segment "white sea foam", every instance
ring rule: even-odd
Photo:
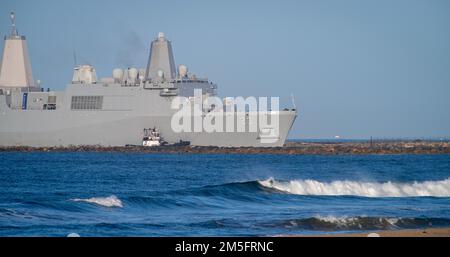
[[[262,186],[274,189],[291,194],[304,195],[348,195],[370,197],[414,197],[423,196],[446,197],[450,197],[450,178],[444,180],[407,183],[399,183],[387,182],[383,183],[371,182],[362,182],[342,180],[327,183],[314,180],[302,180],[278,181],[270,177],[268,180],[258,181]]]
[[[108,197],[96,197],[84,199],[75,198],[77,199],[72,199],[73,201],[82,202],[94,203],[95,204],[107,207],[123,207],[122,201],[114,195],[112,195]]]
[[[333,223],[335,224],[342,225],[356,222],[361,218],[359,217],[350,217],[344,216],[340,217],[330,216],[315,216],[314,218],[321,221],[329,223]]]
[[[342,217],[330,216],[322,216],[318,215],[320,216],[315,216],[314,218],[321,221],[334,224],[339,226],[343,226],[343,227],[351,225],[357,225],[361,227],[363,225],[362,223],[366,220],[376,224],[376,223],[381,224],[385,223],[394,226],[403,218],[376,217],[358,216],[354,217],[340,216]],[[404,218],[407,219],[409,218]]]

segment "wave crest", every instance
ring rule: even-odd
[[[362,216],[348,217],[344,216],[340,217],[330,216],[318,216],[314,217],[299,219],[283,220],[270,225],[270,226],[281,227],[289,229],[302,229],[316,231],[332,231],[355,230],[382,230],[405,229],[414,229],[430,227],[435,227],[448,226],[450,223],[450,219],[438,218],[429,218],[421,217],[415,218],[383,217],[372,217]]]
[[[419,197],[423,196],[444,197],[450,197],[450,178],[439,181],[431,181],[407,183],[395,183],[391,182],[381,183],[372,182],[342,181],[334,181],[329,183],[321,182],[314,180],[302,180],[278,181],[272,178],[266,179],[268,180],[258,181],[259,184],[265,187],[292,194],[301,195],[327,195],[332,196],[345,195],[349,195],[369,197]]]
[[[78,198],[74,199],[71,200],[73,201],[80,202],[84,202],[91,203],[107,207],[118,207],[122,208],[123,206],[122,201],[114,195],[110,195],[112,196],[104,197],[95,197],[83,199]]]

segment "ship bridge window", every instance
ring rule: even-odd
[[[103,96],[72,96],[71,107],[72,110],[98,110],[102,109],[103,100]]]

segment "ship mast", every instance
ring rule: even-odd
[[[10,15],[11,22],[12,24],[11,37],[17,37],[18,35],[17,28],[16,30],[15,17],[15,13],[13,12],[11,12]]]
[[[176,73],[175,64],[171,43],[170,41],[166,39],[164,33],[159,32],[157,38],[151,43],[150,54],[148,62],[146,76],[147,74],[147,79],[154,79],[158,80],[173,79],[176,77]]]
[[[14,88],[18,89],[29,88],[27,89],[38,87],[40,86],[35,84],[33,79],[30,58],[29,59],[28,49],[25,36],[19,35],[16,26],[16,16],[14,12],[10,12],[11,27],[11,31],[10,35],[5,37],[4,46],[0,66],[0,88]]]

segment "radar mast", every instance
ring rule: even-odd
[[[11,37],[17,37],[18,35],[18,33],[16,27],[15,20],[16,16],[15,18],[15,13],[13,12],[11,12],[10,15],[12,29],[11,30]]]
[[[35,84],[33,79],[31,65],[28,52],[28,49],[25,36],[19,36],[16,26],[16,16],[14,12],[10,12],[11,26],[11,31],[10,35],[5,37],[3,52],[0,65],[0,88],[37,88],[40,86]]]

